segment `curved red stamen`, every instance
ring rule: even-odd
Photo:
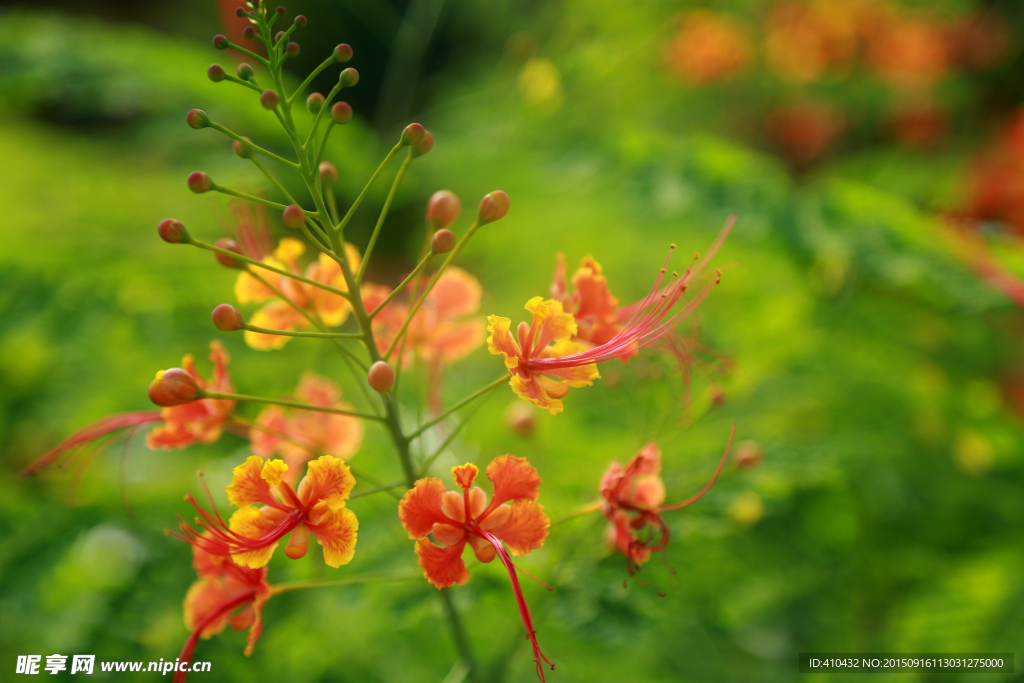
[[[735,434],[736,428],[736,424],[734,423],[723,455],[717,469],[713,476],[697,494],[679,503],[660,507],[661,511],[666,511],[680,509],[694,503],[706,494],[716,481],[727,459]]]
[[[246,593],[219,606],[202,621],[188,638],[179,656],[181,663],[190,663],[198,639],[203,630],[218,619],[249,601],[254,601],[257,595],[255,590]],[[176,671],[172,683],[185,683],[188,671]]]

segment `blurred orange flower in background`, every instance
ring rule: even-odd
[[[664,62],[673,73],[687,83],[700,84],[721,80],[744,70],[750,64],[752,53],[750,39],[746,30],[737,22],[726,16],[703,10],[695,10],[682,15],[680,28],[665,49],[663,54]]]

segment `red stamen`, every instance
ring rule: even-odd
[[[190,663],[198,639],[203,630],[216,620],[247,602],[256,600],[256,591],[250,591],[219,606],[202,621],[188,638],[179,656],[182,663]],[[185,683],[187,676],[187,671],[176,671],[172,683]]]
[[[717,469],[713,476],[701,490],[693,496],[679,503],[660,507],[661,511],[666,511],[680,509],[693,504],[706,494],[716,481],[725,463],[732,444],[736,429],[736,425],[734,422],[724,453]]]

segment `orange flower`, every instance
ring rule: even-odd
[[[879,30],[873,35],[868,47],[868,61],[877,74],[895,88],[905,90],[917,90],[929,87],[945,75],[948,70],[951,59],[951,47],[947,39],[945,28],[936,22],[923,18],[907,17],[893,17],[879,26]]]
[[[541,477],[525,458],[504,455],[493,460],[485,472],[493,484],[494,494],[489,504],[484,490],[472,486],[479,471],[474,464],[453,467],[452,474],[461,491],[447,491],[443,482],[435,478],[420,479],[405,495],[399,505],[399,517],[410,538],[417,540],[415,550],[426,579],[439,589],[469,581],[469,573],[461,557],[468,542],[480,562],[490,562],[497,556],[508,571],[524,626],[532,644],[539,677],[544,680],[542,660],[551,665],[539,649],[531,615],[518,581],[516,568],[508,554],[522,556],[543,546],[549,531],[550,521],[537,502]],[[426,537],[432,533],[437,545]]]
[[[846,129],[846,121],[842,112],[826,102],[804,101],[778,107],[769,114],[765,122],[766,130],[779,146],[781,154],[792,164],[797,167],[804,167],[824,156],[829,150],[833,143]]]
[[[595,346],[608,342],[624,327],[624,322],[619,319],[618,299],[611,294],[600,264],[591,256],[584,257],[572,278],[573,290],[570,294],[565,278],[566,266],[564,254],[558,253],[551,291],[551,297],[562,304],[563,309],[574,317],[577,327],[577,332],[573,339],[586,345]],[[631,354],[621,358],[627,361]]]
[[[356,480],[341,459],[326,454],[307,464],[307,475],[295,490],[283,478],[289,466],[281,460],[267,460],[254,455],[233,470],[233,481],[226,489],[229,502],[238,507],[226,525],[207,491],[213,513],[207,512],[190,493],[185,497],[199,513],[198,523],[205,531],[200,534],[179,516],[181,533],[172,535],[211,554],[230,558],[242,566],[256,568],[266,566],[282,537],[291,534],[285,552],[292,559],[302,558],[307,551],[310,532],[323,547],[326,565],[337,567],[348,563],[354,555],[358,526],[358,519],[345,505]]]
[[[846,65],[852,61],[856,50],[857,28],[857,8],[853,3],[820,1],[809,4],[782,2],[773,6],[767,23],[766,48],[766,60],[769,68],[782,78],[800,84],[811,82],[820,78],[829,67]]]
[[[269,406],[262,411],[250,433],[254,453],[266,459],[278,454],[289,467],[285,480],[294,487],[305,463],[315,458],[318,453],[326,453],[344,459],[354,455],[361,445],[364,429],[361,420],[350,416],[316,411],[286,408],[281,406]],[[295,390],[295,398],[302,403],[319,407],[345,409],[352,409],[351,405],[341,400],[341,392],[337,384],[312,372],[305,372]]]
[[[744,29],[730,18],[704,10],[687,12],[683,17],[680,30],[664,50],[664,60],[668,68],[688,84],[703,84],[723,79],[741,71],[749,64],[751,56],[750,41]]]
[[[235,406],[235,400],[202,399],[180,405],[162,408],[160,412],[164,423],[147,434],[147,445],[153,449],[183,448],[196,443],[212,443],[221,437],[224,422],[230,418]],[[213,378],[208,382],[196,371],[194,359],[191,354],[184,356],[182,366],[196,381],[201,388],[220,393],[233,393],[234,389],[227,370],[230,357],[218,340],[210,342],[210,359],[214,364]]]
[[[210,554],[198,546],[193,546],[193,564],[199,579],[189,588],[184,601],[184,619],[186,628],[192,632],[178,658],[183,662],[189,663],[199,638],[207,639],[223,631],[227,624],[237,630],[250,629],[244,655],[250,655],[262,631],[261,613],[263,605],[272,595],[271,587],[266,580],[266,568],[253,569],[240,566],[229,558]],[[184,683],[187,672],[176,672],[173,683]]]
[[[656,443],[650,442],[625,466],[614,460],[604,474],[599,487],[603,502],[601,510],[610,523],[608,536],[613,545],[627,557],[631,577],[650,557],[651,553],[665,550],[670,540],[669,529],[661,513],[689,506],[701,498],[715,482],[726,460],[735,432],[735,425],[717,470],[709,482],[695,495],[679,503],[664,506],[666,494],[661,475],[661,453]]]
[[[240,304],[267,302],[248,321],[254,326],[286,331],[309,328],[311,324],[307,318],[287,302],[278,298],[276,293],[247,272],[241,272],[235,283],[235,295]],[[344,323],[352,310],[348,300],[337,294],[263,269],[259,274],[278,289],[293,304],[329,327],[337,327]],[[305,270],[305,277],[342,291],[348,291],[339,263],[322,252]],[[305,253],[305,245],[297,239],[283,238],[273,254],[264,258],[263,263],[297,274],[302,272],[297,260]],[[291,339],[287,336],[264,334],[247,330],[244,334],[247,345],[258,350],[280,349]],[[361,256],[354,246],[346,243],[346,257],[353,271],[358,270]]]

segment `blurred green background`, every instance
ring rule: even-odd
[[[764,458],[748,469],[732,462],[698,505],[667,515],[673,537],[663,564],[655,557],[639,576],[654,587],[627,581],[626,560],[606,547],[599,515],[556,524],[545,547],[520,563],[557,590],[526,584],[542,647],[558,667],[550,681],[841,681],[854,675],[797,675],[797,652],[1015,652],[1017,674],[876,675],[876,681],[1024,681],[1024,318],[1019,307],[975,273],[945,219],[971,215],[977,162],[1024,100],[1024,14],[1017,3],[938,2],[878,3],[681,2],[303,1],[287,7],[310,18],[293,75],[302,78],[338,41],[352,44],[361,82],[347,94],[357,118],[332,134],[327,155],[339,168],[338,202],[347,207],[407,121],[419,120],[436,136],[435,150],[412,166],[387,222],[369,278],[393,285],[417,257],[425,202],[436,189],[452,189],[470,209],[485,192],[501,187],[511,196],[511,213],[476,236],[459,260],[485,287],[483,311],[521,320],[526,299],[547,293],[557,251],[573,266],[589,253],[604,265],[613,293],[626,303],[644,295],[672,241],[687,252],[706,249],[730,212],[738,224],[716,261],[725,277],[699,311],[701,340],[736,364],[729,375],[694,372],[691,426],[681,420],[685,397],[670,359],[650,353],[626,365],[607,364],[595,387],[571,392],[557,418],[538,411],[532,436],[513,434],[504,415],[514,396],[503,387],[487,402],[435,471],[509,452],[529,458],[544,478],[540,501],[555,520],[595,499],[602,471],[652,439],[661,445],[670,502],[690,496],[711,476],[733,422]],[[225,184],[272,192],[217,132],[190,130],[183,117],[192,106],[276,151],[288,143],[252,92],[204,77],[209,62],[233,65],[208,39],[222,30],[216,4],[97,2],[8,7],[0,16],[0,421],[0,679],[11,680],[17,654],[93,653],[103,660],[173,660],[187,636],[180,604],[193,578],[189,547],[164,535],[201,468],[219,492],[249,448],[235,435],[183,451],[149,452],[140,438],[97,457],[69,507],[72,473],[54,471],[20,482],[14,473],[77,429],[111,412],[150,409],[145,392],[154,372],[194,352],[204,373],[208,340],[224,340],[238,391],[275,397],[290,390],[307,367],[341,382],[347,399],[361,406],[361,394],[330,347],[312,340],[293,340],[282,352],[257,352],[209,324],[210,309],[232,298],[233,275],[202,251],[165,244],[154,234],[158,221],[172,215],[208,242],[222,236],[226,203],[190,194],[184,178],[198,168]],[[287,593],[266,604],[264,633],[251,659],[241,656],[246,635],[230,630],[198,646],[195,658],[214,663],[202,681],[454,681],[455,654],[432,586],[416,581]],[[499,681],[535,680],[505,571],[479,564],[456,594],[474,650]],[[786,72],[771,45],[805,45],[783,33],[808,10],[856,6],[912,24],[905,51],[847,36],[852,52],[795,52],[797,64],[827,53],[820,74]],[[271,581],[415,568],[415,557],[387,494],[352,501],[361,525],[356,559],[337,571],[277,555],[270,565]],[[1024,274],[1018,225],[988,215],[978,234],[1010,273]],[[455,401],[501,372],[497,359],[482,349],[449,370],[446,397]],[[400,474],[383,433],[371,427],[353,464],[387,482]],[[395,168],[390,169],[352,225],[349,239],[364,246]],[[993,54],[972,61],[956,37],[969,19]],[[897,124],[905,106],[929,110],[925,126],[907,139]],[[335,70],[313,85],[326,93]]]

